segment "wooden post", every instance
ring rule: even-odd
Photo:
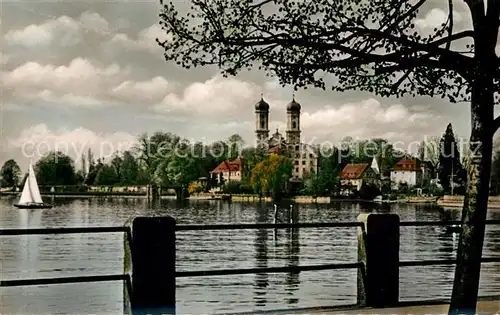
[[[398,304],[399,300],[399,247],[400,241],[399,220],[399,216],[395,214],[359,214],[358,221],[364,223],[364,229],[358,227],[358,260],[364,264],[365,270],[358,269],[358,304],[369,307],[380,308],[394,306]]]
[[[131,251],[132,241],[132,235],[131,231],[132,231],[131,219],[126,221],[125,226],[129,227],[129,231],[124,233],[123,246],[124,244],[124,258],[123,267],[125,275],[129,275],[131,280],[132,274],[132,255]],[[131,281],[129,281],[125,281],[123,288],[123,315],[130,315],[132,312],[131,307],[131,303],[130,299],[132,294],[132,290]]]
[[[168,217],[138,217],[133,220],[132,227],[132,244],[131,248],[132,264],[132,293],[130,298],[132,311],[132,315],[146,315],[175,314],[176,290],[175,267],[176,252],[175,249],[175,231],[176,223],[174,218]]]

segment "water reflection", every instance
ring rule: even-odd
[[[255,246],[255,258],[256,268],[268,268],[268,248],[267,244],[268,236],[268,229],[256,229]],[[255,277],[254,296],[255,306],[258,307],[266,306],[267,302],[266,295],[269,284],[268,273],[257,273]],[[258,215],[257,218],[257,222],[266,222],[268,214],[266,207],[261,204],[257,206]]]
[[[295,230],[279,229],[273,241],[273,229],[216,232],[204,231],[179,233],[178,261],[180,270],[221,269],[288,266],[351,262],[357,260],[357,245],[356,228],[314,228]],[[238,277],[218,277],[186,278],[179,289],[178,305],[184,314],[209,314],[264,310],[325,305],[351,304],[356,301],[356,270],[327,272],[282,273],[249,275]],[[115,226],[123,224],[135,216],[168,215],[175,217],[179,224],[203,224],[273,222],[273,204],[266,204],[193,200],[180,204],[168,198],[153,202],[143,198],[56,198],[56,206],[50,210],[36,211],[19,210],[12,207],[15,200],[0,197],[0,227],[5,228],[28,227]],[[123,234],[84,234],[86,235],[5,237],[0,240],[0,263],[4,279],[58,277],[122,273],[123,266]],[[118,314],[122,309],[122,287],[120,282],[13,288],[2,288],[3,303],[0,310],[1,314],[72,314],[107,313]],[[355,203],[338,202],[330,204],[297,204],[291,216],[295,222],[310,222],[355,221],[360,212],[394,212],[399,214],[402,221],[432,221],[452,218],[461,211],[440,213],[438,208],[432,205]],[[401,232],[401,260],[436,259],[454,256],[458,241],[457,234],[446,234],[444,227],[405,227]],[[449,298],[453,274],[453,266],[401,267],[401,300],[419,300],[431,298]],[[500,290],[499,263],[483,265],[480,295],[496,295]],[[500,226],[488,226],[484,246],[484,257],[497,257],[500,250]],[[280,205],[280,222],[289,222],[289,205]],[[500,210],[488,211],[488,219],[500,219]]]
[[[38,269],[37,262],[39,258],[40,246],[39,247],[40,239],[37,235],[23,235],[8,238],[14,243],[18,243],[14,250],[17,252],[23,273],[32,277]],[[22,228],[27,228],[40,226],[41,210],[19,209],[19,223]]]
[[[287,229],[287,232],[286,256],[288,259],[288,266],[298,266],[299,264],[300,247],[299,238],[299,229],[297,228]],[[286,299],[286,304],[298,304],[299,299],[294,297],[295,293],[294,292],[298,290],[300,281],[299,278],[299,273],[291,272],[287,273],[285,278],[286,290],[290,297]],[[299,218],[298,214],[300,210],[299,205],[295,205],[290,211],[290,215],[293,223],[298,223]]]

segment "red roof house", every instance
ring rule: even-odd
[[[346,195],[351,194],[353,190],[359,191],[362,186],[364,181],[374,182],[378,179],[377,174],[371,167],[369,163],[361,163],[357,164],[351,163],[353,164],[347,164],[344,168],[340,173],[339,176],[341,183],[341,194]]]
[[[239,157],[231,161],[227,160],[222,161],[216,168],[209,172],[211,174],[222,174],[223,179],[227,181],[228,180],[241,181],[241,179],[243,168],[243,160]]]
[[[344,168],[340,173],[339,175],[340,179],[357,179],[361,178],[363,174],[367,169],[370,165],[367,163],[362,163],[358,164],[347,164]]]

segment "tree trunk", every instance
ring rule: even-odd
[[[487,215],[489,188],[492,154],[493,122],[493,81],[488,74],[489,70],[482,68],[486,71],[479,71],[472,85],[471,120],[471,135],[470,139],[471,161],[467,178],[467,185],[462,216],[462,231],[460,237],[457,255],[457,262],[450,306],[448,315],[469,314],[475,314],[478,294],[482,252],[485,232],[485,222]]]

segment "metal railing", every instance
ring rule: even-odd
[[[311,271],[345,269],[357,269],[362,273],[363,282],[366,282],[366,265],[361,261],[347,263],[325,264],[314,265],[254,268],[189,271],[175,271],[175,278],[209,276],[234,275],[269,273],[299,273],[305,271]],[[316,228],[343,228],[352,227],[360,228],[365,233],[365,225],[361,222],[328,222],[322,223],[308,222],[306,223],[275,223],[238,224],[192,225],[175,225],[175,231],[239,230],[252,229],[293,229]],[[53,278],[6,280],[0,280],[0,287],[58,284],[111,281],[125,281],[127,291],[130,295],[133,289],[130,274],[115,274],[113,275],[80,276]],[[129,226],[119,226],[115,227],[82,227],[60,228],[14,229],[0,229],[0,236],[33,235],[66,234],[101,233],[124,233],[129,245],[133,244],[132,231]],[[440,226],[461,225],[461,221],[401,221],[398,226],[405,227]],[[453,259],[437,260],[399,261],[399,267],[442,265],[452,265],[457,262]],[[485,263],[500,262],[500,257],[484,257],[481,261]],[[500,220],[487,220],[486,225],[500,225]]]
[[[96,282],[119,281],[125,281],[127,288],[131,289],[131,279],[129,274],[115,274],[111,275],[82,276],[78,276],[51,278],[26,279],[6,280],[0,280],[0,287],[26,286],[35,285],[68,284],[73,283]],[[127,239],[131,240],[131,231],[129,227],[123,226],[117,226],[113,227],[82,227],[60,228],[41,228],[19,229],[0,229],[0,236],[40,235],[83,234],[110,233],[125,233]]]

